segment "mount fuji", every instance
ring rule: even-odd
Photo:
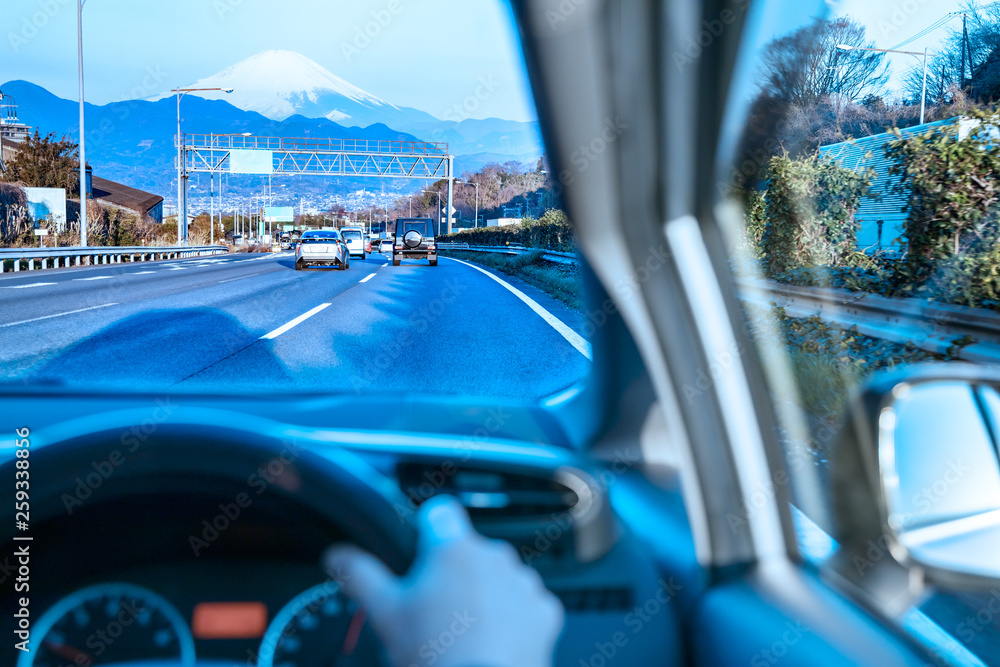
[[[351,84],[302,54],[285,50],[266,50],[239,62],[215,74],[183,87],[190,88],[218,88],[234,90],[231,94],[215,91],[189,93],[211,100],[221,100],[243,110],[256,112],[275,121],[282,121],[294,115],[300,115],[309,118],[326,118],[344,126],[366,127],[375,123],[383,123],[391,127],[439,121],[431,115],[414,108],[396,106]],[[168,92],[149,99],[154,102],[172,95]]]

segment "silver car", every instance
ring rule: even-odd
[[[312,265],[332,265],[342,270],[349,268],[350,259],[346,245],[337,230],[304,231],[296,247],[294,269],[299,270]]]

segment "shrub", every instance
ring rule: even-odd
[[[131,246],[148,245],[156,238],[158,230],[156,224],[142,220],[138,215],[125,210],[98,203],[95,207],[92,202],[88,209],[88,244],[92,246]]]
[[[773,278],[792,268],[819,266],[848,266],[855,251],[858,225],[855,215],[863,197],[875,198],[871,188],[875,173],[870,169],[858,174],[816,154],[794,160],[786,154],[771,158],[769,165],[769,180],[765,206],[766,222],[760,240],[761,253],[766,273]]]
[[[30,245],[33,240],[32,226],[27,214],[27,198],[24,189],[17,184],[0,183],[0,246],[7,247],[14,247],[24,245]]]
[[[519,245],[526,247],[565,252],[576,252],[572,228],[563,212],[557,209],[549,209],[539,219],[525,218],[519,224],[502,227],[481,227],[457,232],[442,238],[442,242],[468,243],[472,245],[489,246]]]
[[[906,208],[908,214],[904,227],[906,258],[899,264],[893,284],[901,294],[936,297],[971,305],[997,299],[997,246],[999,235],[996,204],[1000,191],[995,175],[1000,172],[1000,149],[995,138],[1000,125],[996,116],[975,110],[970,116],[979,123],[979,129],[963,139],[959,138],[957,125],[930,130],[921,134],[904,137],[896,130],[897,139],[886,145],[886,155],[893,163],[890,174],[900,177],[894,188],[908,197]]]

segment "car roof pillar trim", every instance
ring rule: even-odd
[[[747,522],[758,559],[788,558],[785,536],[773,491],[774,483],[766,457],[761,431],[741,357],[743,353],[733,334],[733,328],[716,275],[708,255],[698,221],[692,216],[683,216],[666,223],[664,230],[678,268],[678,273],[698,330],[706,359],[713,361],[711,390],[717,395],[733,459],[734,473],[739,480],[747,512],[741,518]],[[764,502],[750,504],[758,492],[764,494]]]

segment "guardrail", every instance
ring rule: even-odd
[[[0,248],[0,273],[7,271],[6,264],[7,260],[13,260],[13,272],[21,271],[21,263],[26,263],[26,270],[47,269],[51,260],[53,268],[99,264],[109,264],[122,263],[127,256],[129,262],[163,259],[177,259],[208,254],[228,253],[228,246],[214,245],[216,246],[182,246],[160,247],[145,246],[113,247],[14,248]]]
[[[876,294],[841,289],[794,286],[761,279],[736,278],[738,294],[742,301],[768,307],[773,303],[784,308],[787,315],[800,318],[813,316],[844,329],[855,327],[859,333],[871,337],[905,344],[909,342],[926,351],[944,355],[950,349],[952,356],[973,362],[1000,363],[1000,313],[978,308],[932,302],[923,299],[887,297]],[[966,345],[956,345],[955,341],[967,337],[973,341]]]
[[[449,244],[438,244],[438,247],[444,249],[461,249],[473,252],[480,252],[500,254],[515,255],[514,256],[531,252],[536,252],[540,249],[520,246],[501,246],[497,247],[489,246],[471,246],[466,243],[451,243]],[[542,260],[565,265],[578,265],[578,258],[576,253],[569,253],[554,251],[544,250],[542,256]]]
[[[786,315],[798,318],[817,316],[823,321],[846,330],[854,327],[862,335],[903,344],[911,343],[928,352],[943,354],[949,351],[955,357],[978,363],[1000,363],[1000,313],[971,307],[931,302],[922,299],[886,297],[880,295],[843,289],[794,286],[762,279],[736,278],[739,299],[768,308],[773,303],[784,308]],[[465,244],[450,244],[474,252],[487,252],[516,255],[534,250],[518,246],[469,246]],[[545,251],[543,259],[569,264],[578,262],[574,254]],[[956,345],[955,341],[967,337],[973,341],[966,345]]]

